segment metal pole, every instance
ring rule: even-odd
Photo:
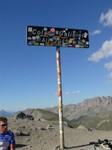
[[[56,53],[57,67],[57,71],[58,85],[58,102],[59,116],[59,126],[60,140],[60,149],[63,150],[64,150],[64,134],[63,119],[63,111],[62,96],[62,88],[61,73],[61,61],[60,52],[60,48],[58,47],[56,47]]]

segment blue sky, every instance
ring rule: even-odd
[[[57,88],[57,82],[56,59],[56,47],[30,46],[26,45],[26,27],[29,25],[40,26],[57,27],[79,29],[85,29],[89,31],[89,36],[90,48],[60,48],[61,54],[62,85],[63,93],[63,103],[64,105],[73,103],[76,104],[88,98],[99,96],[112,96],[112,0],[96,0],[92,1],[88,0],[83,1],[81,0],[56,0],[58,1],[44,0],[17,0],[5,0],[0,2],[0,109],[8,110],[13,111],[22,110],[28,108],[42,108],[54,106],[58,105]]]

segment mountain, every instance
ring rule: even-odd
[[[76,128],[77,127],[80,125],[82,125],[86,127],[86,128],[93,129],[93,128],[101,130],[112,130],[112,97],[110,96],[104,97],[106,96],[101,96],[103,97],[96,97],[89,99],[87,99],[80,103],[76,105],[77,104],[73,104],[65,105],[63,107],[63,116],[67,118],[70,122],[71,125]],[[55,107],[51,109],[50,110],[56,113],[58,113],[58,107]]]
[[[26,115],[34,116],[32,117],[36,120],[40,119],[53,120],[58,120],[58,114],[52,112],[47,110],[41,109],[25,109],[27,110],[23,111]]]
[[[63,106],[63,110],[64,122],[68,125],[76,128],[77,126],[82,125],[89,129],[93,129],[108,130],[112,130],[112,97],[110,96],[103,96],[101,97],[95,97],[90,99],[86,99],[82,102],[78,104],[73,104],[65,105]],[[40,120],[54,121],[58,121],[59,117],[58,112],[58,107],[52,107],[54,108],[44,109],[27,109],[23,111],[19,112],[17,112],[14,116],[15,119],[26,120],[32,120],[36,121]]]
[[[25,120],[23,119],[32,120],[39,120],[42,121],[40,120],[54,121],[58,121],[59,119],[59,118],[58,114],[52,112],[44,109],[37,109],[39,108],[35,109],[31,109],[29,108],[23,111],[19,112],[18,111],[15,115],[14,113],[14,118],[17,119],[21,119]],[[63,120],[65,124],[70,126],[70,124],[69,120],[64,117],[63,116]]]
[[[11,117],[13,114],[13,112],[7,112],[4,110],[0,110],[0,116],[9,117]]]
[[[88,99],[86,99],[82,102],[78,104],[74,104],[64,105],[63,108],[63,113],[64,117],[70,120],[79,118],[81,116],[93,116],[97,114],[97,113],[101,113],[109,111],[112,111],[112,97],[110,96],[104,96],[100,97],[96,97]],[[55,108],[51,108],[50,111],[57,113],[58,113],[58,107],[53,107]]]

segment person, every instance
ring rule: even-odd
[[[15,138],[14,133],[10,130],[8,130],[8,121],[6,117],[0,116],[0,150],[15,150]]]

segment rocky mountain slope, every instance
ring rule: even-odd
[[[64,122],[68,125],[76,128],[77,127],[80,125],[82,125],[89,129],[92,128],[104,130],[112,130],[112,97],[108,96],[109,97],[97,97],[90,99],[84,100],[83,102],[76,105],[75,104],[65,105],[63,108]],[[54,121],[58,121],[59,117],[58,113],[58,109],[56,106],[55,108],[49,109],[50,111],[42,109],[27,109],[22,112],[18,112],[14,117],[17,119],[21,119],[36,120],[41,120]]]
[[[0,112],[0,116],[10,117],[11,116],[15,113],[11,112],[6,112],[5,110],[1,109]]]
[[[93,116],[97,114],[98,113],[106,112],[108,111],[112,111],[112,97],[110,96],[104,97],[106,96],[101,96],[103,97],[95,97],[90,99],[86,99],[82,102],[78,104],[74,104],[64,105],[63,108],[63,113],[64,117],[65,117],[70,120],[79,118],[81,116]],[[51,108],[50,111],[57,113],[58,113],[58,107],[53,107],[55,108]]]
[[[98,141],[98,139],[108,139],[112,142],[112,97],[107,96],[109,97],[97,97],[90,99],[85,100],[81,103],[77,104],[78,105],[74,104],[64,106],[64,116],[66,116],[71,119],[68,121],[65,117],[64,120],[64,137],[66,149],[79,150],[83,149],[92,150],[94,149],[94,145],[89,144],[89,143],[94,141]],[[23,111],[19,112],[16,113],[13,117],[9,117],[8,120],[8,128],[14,132],[16,141],[16,149],[21,150],[59,150],[59,132],[58,109],[57,107],[52,110],[52,111],[57,112],[57,114],[49,111],[48,110],[38,109],[27,109]],[[69,121],[75,128],[71,128],[68,124]],[[108,130],[110,131],[105,131]]]
[[[59,119],[59,115],[50,111],[42,109],[26,109],[26,110],[19,112],[16,113],[16,115],[15,113],[13,117],[16,119],[24,119],[28,120],[41,121],[47,120],[48,121],[58,121]],[[70,124],[69,120],[64,117],[63,116],[63,120],[66,125],[70,126]]]
[[[14,132],[16,141],[16,149],[19,150],[60,150],[59,146],[60,144],[59,126],[59,122],[55,121],[39,120],[18,119],[10,117],[8,121],[8,128],[12,130]],[[91,131],[86,128],[82,127],[84,126],[79,126],[77,129],[73,128],[68,127],[70,126],[64,125],[64,139],[66,148],[64,149],[75,150],[94,150],[94,145],[88,143],[93,142],[97,142],[99,138],[100,139],[102,140],[105,139],[112,140],[112,131],[111,131],[93,130]]]
[[[75,127],[75,128],[81,125],[85,126],[87,128],[92,128],[104,130],[112,130],[112,97],[110,96],[104,97],[96,97],[89,99],[87,99],[82,102],[78,104],[74,104],[64,105],[63,108],[64,123],[69,126]],[[40,121],[44,120],[51,121],[57,121],[57,123],[59,118],[58,111],[58,107],[54,107],[54,108],[48,110],[44,109],[27,109],[23,111],[19,112],[17,112],[14,116],[15,119],[24,119],[34,121]],[[12,114],[10,114],[2,110],[0,115],[8,117]]]
[[[83,101],[83,102],[76,105],[75,104],[65,105],[63,108],[63,113],[65,117],[69,120],[72,125],[72,126],[76,128],[77,126],[81,125],[86,126],[84,127],[91,129],[95,129],[93,128],[100,130],[112,130],[112,97],[110,96],[104,97],[105,96],[101,97],[96,97],[91,99],[87,99]],[[56,112],[58,112],[58,110],[56,106],[55,108],[51,109],[51,111]]]

